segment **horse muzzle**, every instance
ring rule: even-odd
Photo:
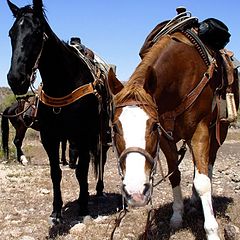
[[[27,75],[19,73],[15,74],[10,71],[9,72],[7,75],[7,77],[8,83],[11,89],[15,95],[22,95],[27,93],[30,83],[30,77]]]
[[[142,192],[138,191],[129,191],[127,190],[127,186],[125,185],[122,186],[122,194],[124,198],[125,199],[127,204],[132,207],[140,207],[144,206],[148,204],[151,198],[152,194],[152,185],[150,184],[145,184]]]
[[[123,151],[119,158],[119,171],[123,181],[122,190],[122,194],[128,205],[132,206],[133,207],[139,207],[147,205],[151,198],[153,185],[152,187],[152,185],[153,175],[155,171],[156,165],[156,159],[155,159],[144,149],[137,147],[129,147]],[[145,176],[136,176],[135,179],[135,183],[131,180],[131,176],[130,178],[126,176],[126,168],[125,170],[121,167],[126,164],[122,163],[125,161],[127,156],[132,153],[137,153],[141,155],[145,160],[145,165],[147,162],[149,167],[148,171],[145,171]]]

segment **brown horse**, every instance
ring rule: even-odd
[[[226,93],[230,88],[235,97],[236,107],[238,107],[238,81],[236,80],[237,72],[233,70],[234,80],[229,86],[226,80],[222,57],[218,51],[209,52],[209,63],[205,62],[198,50],[199,46],[181,32],[174,33],[162,36],[148,51],[124,87],[110,69],[108,78],[109,86],[114,95],[113,137],[118,156],[119,169],[123,179],[122,192],[127,204],[134,206],[144,206],[149,202],[152,192],[152,181],[157,161],[159,146],[165,155],[167,160],[169,177],[173,193],[173,214],[171,218],[171,226],[175,228],[181,226],[184,207],[180,185],[181,176],[178,167],[178,154],[177,143],[183,139],[188,145],[192,153],[194,168],[193,192],[191,200],[193,204],[200,198],[202,204],[205,220],[204,226],[208,240],[219,239],[218,232],[218,225],[213,212],[212,203],[212,190],[211,185],[212,173],[217,151],[226,138],[229,122],[225,119],[220,122],[221,114],[220,107],[225,101]]]

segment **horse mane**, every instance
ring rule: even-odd
[[[161,38],[158,42],[154,44],[147,54],[146,54],[141,62],[137,67],[132,75],[129,80],[124,87],[114,98],[116,105],[118,105],[125,102],[135,101],[138,103],[145,103],[142,106],[146,112],[150,114],[150,116],[157,116],[157,107],[152,97],[144,90],[143,86],[147,70],[149,66],[153,66],[155,62],[159,56],[159,54],[163,48],[164,49],[168,45],[170,41],[170,37],[167,35]],[[150,109],[145,106],[151,106],[150,111],[148,110]]]

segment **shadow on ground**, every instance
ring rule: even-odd
[[[89,206],[90,218],[95,219],[99,216],[105,216],[114,214],[118,212],[118,210],[122,208],[122,197],[120,194],[112,193],[108,193],[101,197],[94,195],[90,196],[89,199]],[[75,225],[84,221],[84,217],[78,215],[79,209],[78,201],[77,200],[70,202],[66,203],[62,210],[63,222],[63,223],[51,226],[49,230],[49,237],[46,239],[54,239],[58,236],[64,235],[68,234],[71,228]]]
[[[169,224],[172,213],[172,204],[166,204],[162,206],[158,209],[156,209],[149,214],[149,219],[145,227],[145,232],[139,236],[138,240],[151,240],[155,239],[162,240],[169,240],[171,236],[175,234],[176,232],[184,229],[188,229],[195,237],[196,240],[206,240],[205,232],[204,227],[204,218],[201,206],[197,211],[189,211],[190,199],[185,199],[184,202],[185,209],[185,213],[183,217],[183,224],[181,228],[175,231],[170,228]],[[216,215],[227,220],[228,220],[228,215],[227,217],[226,211],[229,205],[233,203],[233,199],[231,198],[217,196],[213,198],[213,207]]]

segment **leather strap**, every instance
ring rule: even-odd
[[[223,60],[223,64],[226,70],[227,80],[227,82],[228,86],[232,85],[234,81],[234,67],[232,62],[230,58],[231,54],[232,53],[228,53],[226,49],[224,49],[220,50],[220,52]]]
[[[202,79],[196,87],[187,95],[185,97],[179,105],[172,111],[166,112],[161,115],[160,118],[163,122],[164,127],[166,130],[167,131],[173,132],[174,128],[174,125],[176,117],[178,116],[188,109],[196,100],[203,90],[204,88],[212,77],[215,67],[215,61],[212,61],[207,71],[204,75]]]
[[[79,87],[69,94],[63,97],[61,97],[57,98],[48,96],[42,89],[42,86],[39,87],[39,91],[38,92],[39,96],[39,100],[46,105],[49,106],[57,108],[63,107],[68,105],[72,103],[89,94],[95,93],[94,88],[92,83],[90,83]]]

